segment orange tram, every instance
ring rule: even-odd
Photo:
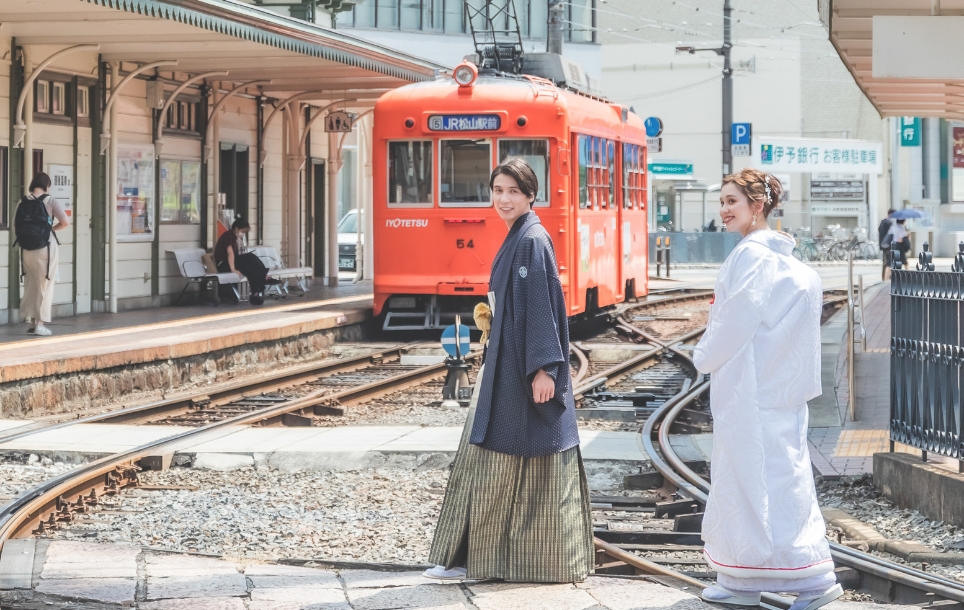
[[[492,206],[488,185],[490,173],[497,163],[512,155],[526,159],[541,181],[534,208],[553,240],[570,317],[593,315],[613,304],[648,293],[648,188],[646,138],[644,122],[627,107],[560,88],[542,77],[478,74],[473,64],[462,63],[452,77],[404,86],[381,96],[374,109],[373,181],[374,311],[386,330],[438,329],[453,323],[457,313],[470,325],[473,305],[486,299],[491,264],[508,230]]]

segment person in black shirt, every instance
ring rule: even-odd
[[[214,251],[214,257],[219,273],[236,273],[247,278],[251,289],[250,302],[254,305],[260,305],[264,303],[263,294],[267,280],[267,268],[254,253],[239,254],[239,239],[250,230],[250,225],[246,220],[239,218],[234,221],[230,230],[221,235],[216,244]]]
[[[893,223],[891,216],[895,213],[895,209],[889,209],[887,217],[881,220],[878,227],[878,244],[881,250],[881,254],[883,263],[882,272],[882,280],[886,280],[891,257],[890,252],[890,243],[884,241]]]

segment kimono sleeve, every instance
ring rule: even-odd
[[[729,268],[728,275],[720,280],[728,296],[723,303],[715,306],[706,330],[694,351],[693,362],[701,373],[714,373],[738,354],[753,337],[762,322],[771,291],[775,267],[770,257],[754,251],[752,245],[738,253],[738,257]]]
[[[524,280],[525,298],[522,304],[525,308],[525,375],[530,380],[541,368],[554,378],[558,379],[558,366],[568,362],[568,355],[563,353],[560,336],[559,319],[560,308],[564,307],[553,254],[549,247],[542,239],[534,238],[531,242],[531,252],[528,262],[527,274]]]

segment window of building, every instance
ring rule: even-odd
[[[464,12],[464,0],[368,0],[354,6],[351,10],[337,13],[335,26],[347,28],[370,28],[435,32],[444,32],[450,34],[463,34],[469,31]],[[567,23],[566,38],[573,42],[595,42],[595,0],[569,0],[566,4],[564,17]],[[545,40],[547,33],[548,11],[548,0],[514,0],[521,34],[523,38]],[[484,6],[484,0],[468,0],[472,7]],[[502,5],[506,0],[495,0],[494,6]]]
[[[433,158],[431,141],[403,141],[389,143],[388,207],[430,207],[434,206],[433,193]]]
[[[499,141],[499,163],[503,162],[510,157],[517,157],[526,161],[533,169],[539,181],[539,186],[534,204],[535,207],[549,207],[549,200],[548,195],[550,191],[549,174],[550,163],[548,140],[508,140],[504,139]]]
[[[646,149],[640,145],[625,143],[623,147],[623,202],[624,208],[641,210],[645,209],[647,187],[646,182]]]
[[[197,117],[197,104],[189,101],[177,101],[169,105],[165,119],[165,128],[168,129],[189,132],[197,132],[196,115]]]
[[[65,115],[66,91],[66,87],[65,83],[59,82],[52,83],[51,96],[51,104],[50,106],[52,114],[59,115]]]
[[[50,113],[50,82],[45,80],[37,80],[35,87],[35,112],[42,113]]]
[[[605,209],[614,204],[614,142],[603,138],[588,136],[578,136],[579,178],[579,208]]]
[[[154,150],[153,146],[143,146],[123,145],[118,147],[118,191],[116,213],[117,236],[120,241],[152,241],[154,232]]]
[[[200,222],[199,206],[200,188],[199,178],[200,172],[200,163],[195,161],[187,161],[162,159],[160,163],[160,174],[161,222],[170,223],[195,224]]]
[[[89,97],[90,91],[89,87],[83,86],[79,86],[77,90],[77,117],[89,117]]]
[[[491,143],[487,140],[440,140],[440,207],[490,207],[491,199],[488,184],[491,171]]]

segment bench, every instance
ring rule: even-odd
[[[281,296],[289,293],[288,284],[290,280],[295,280],[303,296],[307,291],[307,281],[309,277],[313,277],[313,269],[309,267],[301,267],[285,268],[277,251],[274,247],[266,246],[252,246],[247,250],[257,255],[268,270],[268,275],[272,278],[280,281],[280,284],[266,286],[266,294],[273,289]]]
[[[242,282],[247,282],[246,278],[236,273],[219,273],[214,265],[213,257],[200,248],[187,248],[170,250],[175,257],[181,276],[188,281],[175,303],[179,304],[188,287],[194,283],[198,283],[202,295],[206,292],[213,292],[212,304],[217,305],[221,303],[218,294],[218,286],[229,284],[240,301],[241,294],[239,289]]]

